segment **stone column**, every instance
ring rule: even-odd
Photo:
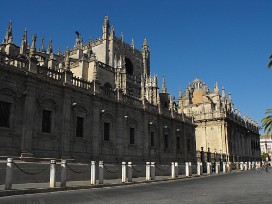
[[[248,163],[246,162],[244,162],[244,169],[245,171],[248,170]]]
[[[240,170],[243,171],[244,170],[244,166],[243,162],[240,162]]]
[[[132,182],[132,162],[128,162],[127,169],[128,173],[127,171],[128,177],[128,182]]]
[[[186,169],[186,177],[191,177],[192,175],[191,162],[186,162],[185,171]]]
[[[197,165],[197,174],[200,176],[204,175],[203,174],[203,169],[202,162],[198,162]]]
[[[217,175],[220,171],[220,164],[221,163],[217,162],[215,164],[215,172]]]
[[[171,165],[171,176],[174,180],[176,177],[176,173],[175,162],[172,162]]]
[[[126,181],[126,162],[122,162],[122,183],[125,183]]]
[[[7,162],[6,173],[5,188],[5,190],[10,190],[12,189],[12,185],[13,169],[13,158],[7,158]]]
[[[174,176],[178,177],[179,176],[178,173],[178,162],[175,162],[175,171],[176,175]]]
[[[66,160],[61,160],[61,187],[66,187]]]
[[[95,161],[91,161],[91,185],[95,185],[96,183],[96,167],[95,169],[96,165],[95,167],[96,162]]]
[[[32,139],[34,123],[34,109],[36,101],[35,98],[35,87],[31,84],[35,82],[31,82],[30,78],[27,78],[26,83],[27,95],[25,96],[24,107],[24,118],[22,126],[22,128],[21,149],[21,158],[25,160],[29,160],[33,159],[32,148]]]
[[[155,180],[155,162],[151,162],[150,171],[151,176],[151,180]]]
[[[104,166],[103,161],[99,161],[99,184],[103,184],[104,178]]]
[[[252,165],[251,162],[248,162],[248,170],[251,170],[252,169]]]
[[[146,181],[150,181],[151,177],[150,176],[150,162],[146,162]]]
[[[227,167],[226,162],[223,162],[223,173],[227,173]]]
[[[207,162],[207,175],[210,175],[212,172],[212,167],[211,162]]]
[[[50,167],[50,188],[55,188],[56,186],[56,160],[51,160]]]

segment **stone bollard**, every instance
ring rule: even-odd
[[[126,181],[126,162],[122,162],[122,183],[125,183]]]
[[[248,170],[252,170],[252,166],[251,162],[248,162]]]
[[[55,188],[56,186],[56,160],[51,160],[50,167],[50,188]]]
[[[151,177],[150,179],[150,162],[146,162],[146,181],[150,181]]]
[[[175,162],[172,162],[171,165],[171,176],[174,180],[176,178],[176,174],[175,170],[176,170],[175,166]]]
[[[192,175],[192,171],[191,162],[186,162],[186,177],[191,177]]]
[[[61,187],[66,187],[66,160],[61,160]]]
[[[103,161],[99,161],[99,184],[103,184],[104,182],[104,165]]]
[[[239,170],[240,169],[239,164],[239,162],[236,162],[236,170]]]
[[[220,164],[221,163],[217,162],[215,164],[215,172],[217,175],[220,171]]]
[[[176,178],[179,176],[178,171],[178,162],[175,162],[175,166]]]
[[[10,190],[12,189],[12,185],[13,169],[13,158],[7,158],[7,162],[6,173],[5,188],[5,190]]]
[[[244,170],[247,171],[248,169],[248,163],[246,162],[244,162]]]
[[[240,170],[243,171],[244,170],[244,166],[243,162],[240,162]]]
[[[95,166],[96,162],[95,161],[91,161],[91,185],[95,185],[96,183],[96,164]]]
[[[151,162],[150,171],[151,176],[151,180],[155,180],[155,162]]]
[[[197,175],[202,176],[203,174],[203,169],[202,162],[198,162],[197,165]]]
[[[232,163],[231,162],[227,162],[227,167],[229,174],[232,170]]]
[[[211,162],[207,162],[207,175],[210,175],[212,172],[212,167]]]
[[[223,173],[227,173],[227,167],[226,162],[223,162]]]
[[[128,162],[127,169],[128,173],[127,171],[128,177],[128,182],[132,182],[132,162]]]

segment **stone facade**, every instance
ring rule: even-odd
[[[1,139],[0,148],[0,156],[20,157],[25,159],[42,158],[68,158],[80,160],[101,160],[110,162],[121,161],[155,161],[159,162],[174,161],[183,162],[187,161],[196,162],[196,155],[195,126],[192,122],[192,119],[176,109],[171,97],[167,92],[164,84],[161,93],[158,87],[158,79],[156,75],[151,76],[150,69],[150,53],[148,44],[145,38],[141,51],[134,48],[134,42],[130,45],[115,36],[114,28],[110,26],[108,18],[106,15],[102,28],[103,32],[102,37],[84,44],[82,38],[78,32],[74,47],[63,52],[53,53],[52,40],[50,40],[46,51],[43,38],[40,48],[36,50],[36,42],[37,36],[33,35],[30,46],[27,37],[27,30],[25,30],[20,47],[14,44],[12,33],[12,23],[10,22],[4,39],[0,49],[0,135]]]
[[[183,95],[181,91],[178,101],[178,111],[194,118],[194,121],[196,125],[196,147],[197,151],[211,152],[221,156],[221,159],[234,162],[241,161],[254,161],[260,159],[260,148],[259,127],[256,121],[254,121],[248,117],[241,117],[240,113],[233,105],[231,94],[229,94],[227,98],[223,87],[220,95],[218,85],[216,82],[213,91],[209,90],[208,86],[199,79],[195,79],[186,89],[186,93]]]

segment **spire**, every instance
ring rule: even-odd
[[[163,74],[162,79],[162,93],[167,93],[167,90],[164,76]]]
[[[50,38],[49,45],[48,44],[47,54],[49,54],[53,53],[52,44],[52,38]]]
[[[21,44],[20,49],[20,54],[22,55],[26,54],[27,44],[27,29],[25,29],[24,32]]]
[[[42,37],[42,40],[40,50],[41,52],[45,52],[44,39],[44,37]]]
[[[218,83],[216,82],[214,86],[214,93],[219,94]]]
[[[67,71],[70,70],[70,62],[69,55],[70,57],[70,52],[67,46],[66,50],[65,59],[65,68]]]
[[[3,43],[13,43],[12,28],[12,21],[10,20],[6,33],[5,40],[4,38]]]
[[[134,43],[134,39],[132,37],[132,41],[131,46],[134,51],[135,46]]]
[[[108,37],[110,26],[108,16],[105,16],[104,18],[104,22],[102,26],[103,34],[102,39],[103,37],[103,41],[104,40],[108,39]]]
[[[144,38],[143,47],[149,46],[148,45],[147,40],[148,39]]]
[[[36,41],[37,37],[35,33],[32,38],[32,44],[30,50],[30,56],[31,56],[36,53]]]
[[[182,89],[180,87],[179,92],[179,98],[182,98]]]
[[[228,95],[228,99],[231,103],[232,101],[232,97],[230,92]]]
[[[143,70],[145,75],[149,76],[150,74],[150,53],[146,38],[144,38],[143,47],[142,45],[142,50],[143,66]]]
[[[222,98],[226,98],[225,90],[223,86],[222,89]]]
[[[122,31],[121,33],[121,41],[123,44],[124,40],[124,35]]]
[[[58,45],[57,55],[61,55],[60,47]]]
[[[114,24],[113,26],[112,24],[111,29],[110,35],[113,36],[115,35]]]

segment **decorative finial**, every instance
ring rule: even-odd
[[[44,39],[44,37],[42,37],[42,40],[40,50],[41,52],[45,52]]]
[[[134,43],[134,39],[132,38],[131,48],[132,46],[133,50],[135,48]]]
[[[4,38],[3,43],[13,43],[12,30],[12,22],[10,19],[6,34],[5,39]]]
[[[36,41],[37,37],[35,33],[32,37],[32,44],[30,50],[30,55],[32,56],[36,51]]]
[[[122,31],[121,33],[121,41],[123,44],[124,40],[124,36]]]
[[[47,54],[49,54],[53,53],[52,44],[52,39],[51,37],[49,43],[48,47]]]
[[[164,74],[162,77],[162,93],[167,93],[166,82],[165,81]]]

